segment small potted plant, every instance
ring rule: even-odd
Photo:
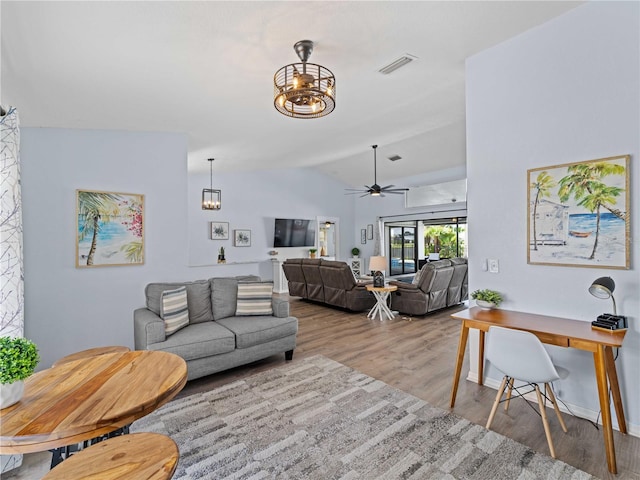
[[[471,298],[475,300],[477,305],[481,308],[486,309],[490,309],[495,308],[500,305],[503,300],[502,295],[498,292],[493,290],[487,289],[480,289],[482,290],[477,290],[471,293]]]
[[[0,388],[0,409],[8,407],[16,403],[21,399],[24,389],[24,379],[28,378],[34,371],[39,361],[38,351],[36,345],[30,340],[20,337],[13,337],[5,336],[0,338],[0,383],[2,388]]]
[[[217,263],[222,263],[222,264],[226,263],[225,255],[225,251],[224,247],[220,247],[217,261],[219,262]]]
[[[313,248],[309,249],[309,257],[312,258],[316,258],[316,254],[317,250],[316,248]]]
[[[351,254],[352,254],[354,258],[358,258],[360,251],[360,249],[356,247],[353,247],[351,250]]]

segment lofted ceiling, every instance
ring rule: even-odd
[[[184,132],[188,137],[188,170],[208,172],[208,157],[215,157],[214,171],[223,172],[290,167],[313,167],[352,186],[371,185],[373,178],[372,144],[378,144],[378,177],[381,184],[387,179],[406,177],[465,165],[465,61],[467,57],[547,21],[583,3],[559,1],[428,1],[216,2],[212,1],[66,2],[1,2],[1,102],[18,108],[22,126],[143,131]],[[298,61],[292,45],[305,38],[316,43],[310,61],[324,65],[336,74],[336,110],[328,116],[318,119],[292,119],[279,114],[273,106],[273,75],[280,66]],[[377,71],[406,53],[418,59],[387,76]],[[403,157],[394,163],[386,159],[393,154]]]

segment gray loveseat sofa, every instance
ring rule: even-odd
[[[236,316],[238,283],[249,283],[259,281],[257,276],[214,278],[192,282],[152,283],[145,287],[146,307],[134,310],[134,341],[136,350],[161,350],[179,355],[187,362],[188,380],[194,379],[265,358],[272,355],[284,352],[286,360],[291,360],[295,349],[298,326],[297,318],[289,316],[289,305],[287,300],[276,297],[271,298],[273,315]],[[186,286],[189,324],[168,336],[165,332],[165,324],[160,315],[163,292],[177,288]]]

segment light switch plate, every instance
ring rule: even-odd
[[[488,259],[488,269],[490,273],[499,273],[499,263],[498,259]]]

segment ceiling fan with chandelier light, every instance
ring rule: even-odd
[[[394,188],[395,186],[391,184],[383,187],[377,184],[377,162],[376,153],[377,145],[372,145],[374,153],[374,183],[370,186],[364,185],[366,190],[358,189],[345,189],[349,192],[344,195],[353,195],[362,193],[361,197],[365,197],[366,195],[385,197],[384,193],[393,194],[401,194],[410,189],[406,188]]]

